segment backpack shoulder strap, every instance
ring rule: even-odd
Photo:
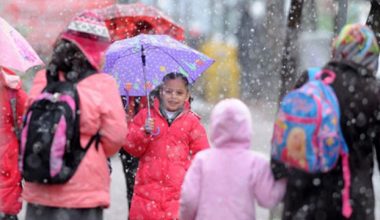
[[[101,136],[100,135],[98,131],[95,135],[93,135],[85,147],[86,152],[94,141],[95,141],[95,146],[97,151],[99,149],[99,145]]]
[[[342,148],[340,153],[342,161],[342,170],[344,185],[342,192],[342,215],[348,218],[352,215],[352,208],[350,202],[349,203],[350,197],[351,175],[349,165],[349,152],[348,147],[343,134],[340,124],[340,116],[341,114],[338,100],[336,96],[335,92],[332,87],[329,86],[324,88],[324,94],[330,102],[335,110],[338,116],[338,131],[341,138],[341,142]],[[333,71],[326,69],[319,69],[317,72],[315,68],[311,68],[308,72],[309,76],[309,79],[317,79],[321,77],[321,74],[325,73],[329,75],[330,79],[324,79],[325,83],[323,84],[331,84],[335,79],[335,74]]]
[[[317,78],[317,74],[321,71],[321,68],[319,67],[310,67],[312,68],[308,68],[307,70],[309,81],[311,80],[315,80]]]

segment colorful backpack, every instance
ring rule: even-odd
[[[25,116],[21,135],[20,156],[20,169],[23,177],[26,181],[47,184],[55,184],[67,182],[74,174],[82,159],[93,142],[96,141],[96,147],[98,147],[99,135],[95,134],[84,148],[80,145],[80,121],[79,96],[75,84],[89,75],[84,74],[79,80],[75,82],[55,80],[49,82],[42,92],[30,106]]]
[[[288,166],[310,173],[325,173],[334,168],[340,157],[342,158],[344,183],[345,181],[343,196],[343,210],[344,214],[349,216],[351,212],[349,200],[350,174],[348,160],[348,148],[341,131],[339,122],[340,116],[340,111],[338,102],[333,90],[329,85],[335,80],[335,73],[326,69],[313,68],[308,70],[309,81],[301,87],[290,92],[285,96],[281,102],[275,123],[272,141],[272,158]]]

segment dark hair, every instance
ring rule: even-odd
[[[176,72],[171,72],[164,76],[162,82],[163,80],[163,84],[164,83],[169,80],[180,79],[182,79],[185,84],[186,89],[189,91],[190,89],[190,84],[187,78],[184,74]]]
[[[158,91],[162,89],[164,83],[169,80],[180,79],[182,79],[188,92],[190,92],[190,84],[187,77],[184,74],[176,72],[171,72],[169,73],[163,77],[163,84],[160,84],[162,85],[156,87],[156,88]],[[190,104],[193,100],[193,97],[190,96],[189,99]]]
[[[47,74],[48,80],[58,80],[58,73],[59,71],[63,72],[66,80],[71,81],[75,81],[78,79],[79,75],[91,72],[97,72],[94,68],[89,62],[86,57],[78,47],[73,43],[69,41],[64,39],[59,39],[54,46],[52,57],[50,62],[47,67]]]

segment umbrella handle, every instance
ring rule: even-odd
[[[146,76],[146,69],[145,71],[146,65],[145,53],[143,45],[141,45],[141,55],[143,67],[144,84],[144,86],[146,93],[148,108],[148,119],[152,118],[151,117],[150,106],[150,100],[149,95],[146,84],[147,83]]]
[[[150,119],[151,119],[151,115],[150,104],[148,100],[148,107],[147,118]]]

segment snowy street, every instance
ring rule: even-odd
[[[251,104],[253,123],[254,133],[253,144],[252,148],[268,155],[270,150],[269,144],[272,133],[272,125],[275,107],[275,103],[271,104],[265,104],[261,103],[255,105]],[[122,167],[119,157],[113,157],[112,162],[113,171],[112,175],[111,196],[111,207],[104,212],[105,220],[127,220],[127,206],[125,182],[121,167]],[[202,121],[207,125],[212,105],[203,102],[195,99],[192,105],[194,111],[202,116]],[[376,220],[380,220],[380,178],[378,170],[376,169],[376,174],[373,179],[374,187],[376,190],[376,212],[377,210]],[[258,207],[257,210],[257,220],[266,220],[269,218],[269,214],[268,210]]]
[[[104,213],[104,220],[126,220],[128,215],[127,201],[126,196],[126,189],[124,175],[122,172],[122,165],[118,156],[114,156],[112,159],[112,166],[113,170],[111,178],[111,204],[110,208],[106,209]],[[275,104],[261,104],[252,105],[251,103],[250,108],[252,112],[254,135],[252,148],[261,152],[264,154],[269,155],[270,148],[269,146],[272,133],[272,126]],[[203,123],[207,126],[209,115],[212,109],[212,105],[200,101],[196,99],[192,105],[194,110],[194,111],[201,115]],[[380,178],[378,170],[376,169],[376,174],[373,179],[374,185],[376,192],[376,220],[380,220]],[[258,207],[257,208],[257,220],[265,220],[269,219],[269,214],[268,210]],[[24,219],[25,205],[24,205],[22,213],[20,215],[20,219]]]
[[[75,0],[0,0],[0,220],[84,220],[179,219],[237,219],[279,220],[284,219],[316,219],[321,220],[339,218],[380,220],[380,147],[380,74],[380,0]],[[140,158],[139,174],[132,207],[129,214],[125,173],[119,153],[112,155],[121,146],[125,147],[127,168],[134,171],[136,163],[132,155]],[[210,144],[210,133],[216,149],[205,150]],[[266,207],[278,206],[271,210],[260,207],[255,201]],[[210,120],[212,110],[221,101],[213,114],[212,124]],[[27,205],[22,196],[31,204],[26,214]],[[252,115],[252,128],[249,122],[249,110]],[[374,173],[371,186],[372,160]],[[128,177],[128,187],[134,182]],[[264,159],[252,152],[264,155]]]

